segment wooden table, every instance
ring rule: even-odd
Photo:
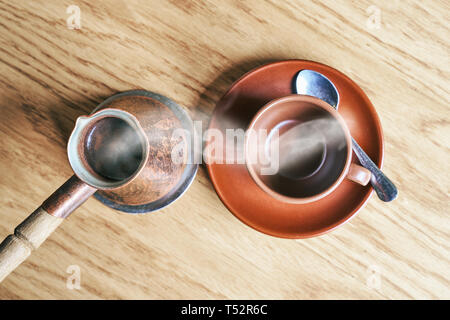
[[[217,196],[202,165],[190,189],[179,201],[156,213],[134,216],[117,213],[91,198],[79,209],[22,265],[0,285],[0,299],[97,299],[257,298],[268,299],[373,299],[450,298],[450,231],[449,208],[450,118],[449,3],[444,1],[365,1],[176,1],[63,1],[43,1],[1,1],[0,8],[0,133],[0,234],[1,240],[52,192],[72,174],[66,155],[66,143],[77,116],[88,113],[105,98],[120,91],[141,88],[166,95],[187,109],[193,119],[207,122],[216,102],[231,84],[244,73],[267,62],[296,58],[315,60],[333,66],[353,78],[365,91],[377,109],[385,134],[385,172],[399,187],[399,199],[386,205],[373,196],[357,217],[330,234],[307,240],[286,240],[263,235],[242,224],[226,209]],[[79,270],[81,288],[70,289]],[[76,10],[69,5],[79,6],[81,28],[77,30]]]

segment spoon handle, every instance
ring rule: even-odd
[[[372,174],[371,180],[371,184],[378,196],[382,201],[387,202],[394,200],[398,194],[397,188],[395,186],[383,173],[358,144],[352,137],[352,147],[362,166],[368,169]]]

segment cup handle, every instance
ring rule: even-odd
[[[367,169],[361,166],[351,162],[349,170],[347,174],[346,178],[359,184],[365,186],[369,183],[371,176],[371,172]]]

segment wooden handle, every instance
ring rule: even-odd
[[[86,184],[80,180],[74,175],[69,179],[59,188],[36,210],[14,229],[14,234],[8,236],[0,245],[0,282],[25,260],[30,254],[42,244],[70,213],[87,200],[96,190],[96,189]]]
[[[61,223],[65,219],[57,217],[51,215],[41,208],[38,208],[20,224],[15,228],[14,233],[8,236],[0,245],[0,282],[25,260],[30,255],[32,251],[38,248]]]

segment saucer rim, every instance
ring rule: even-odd
[[[286,64],[291,63],[309,64],[315,67],[324,68],[336,73],[351,85],[360,95],[365,101],[372,118],[379,132],[378,138],[379,138],[378,148],[379,152],[379,158],[375,163],[382,169],[384,158],[384,135],[379,116],[370,100],[360,86],[349,77],[340,71],[332,67],[322,63],[310,60],[302,59],[288,59],[267,63],[256,67],[245,73],[235,81],[231,85],[216,103],[207,128],[211,130],[211,124],[216,118],[219,111],[217,107],[220,102],[239,84],[251,75],[264,69]],[[240,221],[248,227],[264,234],[278,238],[291,239],[305,239],[320,236],[328,233],[345,224],[355,217],[360,210],[364,208],[374,192],[373,188],[370,188],[366,195],[362,198],[357,206],[343,218],[328,226],[311,232],[291,233],[274,231],[269,228],[254,224],[251,220],[246,219],[245,216],[235,212],[227,202],[224,198],[223,191],[217,187],[217,182],[211,165],[207,162],[206,167],[208,175],[219,198],[225,207]],[[306,204],[294,204],[300,207]],[[316,71],[314,68],[308,67],[310,69]],[[302,71],[301,66],[298,71]],[[319,199],[318,202],[323,199]]]

